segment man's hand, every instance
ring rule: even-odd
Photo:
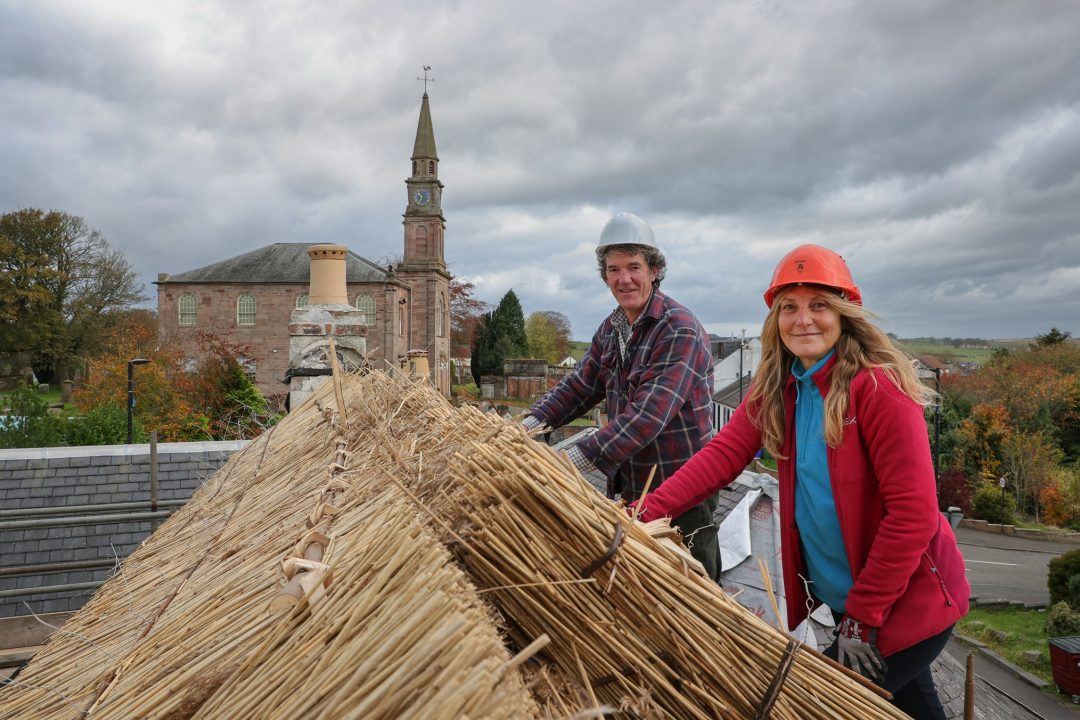
[[[884,682],[884,677],[888,670],[887,666],[876,645],[877,628],[870,627],[845,614],[837,629],[838,651],[838,661],[842,664],[880,684]]]
[[[522,418],[521,424],[528,435],[533,436],[549,431],[546,422],[532,415],[527,415]]]
[[[577,445],[573,445],[564,451],[568,458],[583,476],[590,473],[596,473],[600,471],[593,462],[585,456]]]

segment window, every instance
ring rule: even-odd
[[[440,337],[445,336],[445,326],[446,304],[444,294],[440,293],[436,317],[436,335]]]
[[[362,293],[356,297],[355,307],[364,313],[366,326],[374,326],[376,323],[376,307],[374,298],[370,294]]]
[[[435,162],[433,161],[429,161],[429,174],[434,175],[435,171]]]
[[[242,293],[237,300],[237,324],[241,326],[254,326],[256,323],[256,298],[250,293]]]
[[[197,320],[198,302],[195,296],[190,293],[183,293],[179,299],[179,324],[182,326],[192,326],[196,324]]]
[[[307,307],[309,303],[309,294],[302,294],[297,297],[295,307],[298,309]]]
[[[400,337],[404,337],[405,313],[404,308],[399,307],[398,318],[398,333]]]
[[[417,175],[417,162],[413,160],[412,165],[412,175],[415,176]]]

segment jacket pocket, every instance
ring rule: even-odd
[[[932,577],[939,587],[947,606],[954,606],[955,602],[952,597],[945,582],[944,581],[936,564],[928,552],[923,552],[922,559],[926,566]]]

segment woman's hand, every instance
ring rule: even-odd
[[[884,681],[884,677],[888,670],[887,666],[876,645],[877,629],[866,625],[845,614],[837,629],[838,651],[838,662],[881,685]]]

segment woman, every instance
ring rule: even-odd
[[[778,460],[780,492],[782,560],[788,624],[793,629],[807,616],[807,599],[828,604],[838,621],[837,639],[825,653],[877,682],[894,694],[894,704],[915,718],[945,718],[928,666],[944,646],[955,622],[968,611],[969,588],[955,537],[937,507],[935,481],[923,411],[933,394],[918,381],[911,362],[869,318],[845,261],[831,249],[805,244],[785,256],[777,266],[765,298],[769,311],[762,330],[762,360],[748,396],[722,430],[682,468],[641,501],[643,520],[677,516],[734,480],[763,446]]]

